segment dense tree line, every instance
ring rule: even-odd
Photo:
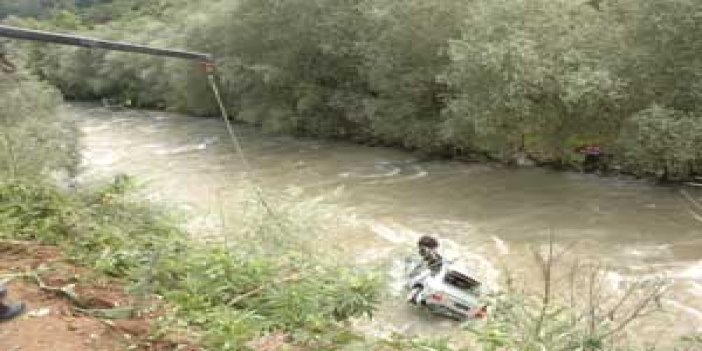
[[[29,0],[20,1],[14,0],[0,0],[0,18],[4,18],[12,15],[19,16],[24,16],[41,17],[49,15],[55,8],[64,6],[69,3],[65,1]]]
[[[103,23],[114,20],[120,19],[122,15],[129,13],[137,13],[153,6],[154,1],[130,0],[0,0],[0,19],[11,17],[34,18],[44,20],[53,20],[66,16],[79,18],[87,24]]]
[[[240,120],[258,124],[267,130],[328,137],[337,137],[454,155],[479,154],[506,161],[529,157],[537,161],[574,166],[584,161],[577,148],[595,144],[603,150],[603,163],[637,174],[679,179],[702,173],[702,49],[702,2],[695,0],[608,0],[584,2],[573,0],[393,0],[211,0],[194,3],[182,0],[147,1],[146,9],[126,10],[120,20],[96,26],[89,35],[166,46],[178,46],[215,53],[228,105]],[[216,111],[202,75],[192,65],[118,53],[93,52],[64,48],[36,48],[29,53],[36,72],[61,88],[67,96],[81,99],[106,97],[119,98],[138,106],[161,107],[205,115]],[[51,27],[57,23],[46,22],[33,25]]]

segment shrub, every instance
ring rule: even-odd
[[[546,159],[561,160],[572,148],[571,139],[609,140],[611,131],[617,129],[618,119],[616,112],[622,96],[623,81],[612,73],[613,60],[607,46],[617,41],[617,29],[608,16],[581,4],[568,1],[534,1],[504,0],[504,1],[476,1],[461,27],[461,37],[450,42],[451,65],[443,78],[456,94],[446,110],[447,119],[442,126],[443,135],[451,144],[488,150],[498,158],[509,159],[517,152],[543,153]]]
[[[654,104],[649,108],[638,113],[630,118],[623,130],[620,139],[621,146],[623,150],[623,162],[629,170],[638,174],[653,175],[669,180],[684,179],[689,175],[702,173],[702,117],[696,114],[668,109]]]
[[[62,172],[69,175],[76,172],[78,160],[77,129],[75,125],[59,106],[61,99],[59,92],[49,86],[35,81],[23,72],[12,75],[0,75],[0,146],[0,178],[22,178],[40,179],[54,172]]]

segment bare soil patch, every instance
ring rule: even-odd
[[[61,292],[44,290],[32,279],[25,275],[30,272],[38,272],[44,284],[52,289],[75,285],[73,290],[80,299],[81,308],[89,310],[116,311],[128,309],[135,304],[135,299],[125,289],[125,283],[117,279],[108,278],[69,262],[58,248],[24,242],[2,241],[0,245],[0,281],[9,279],[7,302],[24,302],[28,310],[23,316],[0,324],[0,351],[7,351],[123,351],[127,350],[160,351],[173,350],[194,351],[202,349],[194,346],[184,337],[176,335],[157,339],[152,337],[156,318],[163,311],[114,319],[82,312],[70,298]]]

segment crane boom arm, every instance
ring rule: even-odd
[[[4,25],[0,25],[0,37],[12,38],[13,39],[43,42],[82,47],[89,48],[95,48],[136,53],[168,57],[205,62],[211,62],[213,58],[209,54],[172,49],[165,49],[127,43],[112,41],[80,36],[14,27]]]

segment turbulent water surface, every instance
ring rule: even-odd
[[[222,207],[242,186],[246,174],[251,174],[265,189],[293,194],[303,200],[329,195],[324,202],[344,212],[344,220],[354,222],[352,229],[328,235],[357,262],[388,262],[395,277],[399,271],[398,252],[407,252],[419,234],[430,233],[438,235],[448,250],[478,265],[486,280],[498,281],[498,268],[506,267],[521,281],[538,286],[539,277],[531,251],[532,247],[543,247],[549,230],[553,230],[561,246],[573,244],[567,255],[570,260],[595,260],[614,269],[605,280],[616,291],[626,279],[663,274],[673,280],[671,292],[663,303],[671,318],[649,326],[651,332],[683,334],[702,330],[702,219],[694,202],[702,200],[702,189],[694,187],[663,187],[629,179],[616,179],[538,169],[506,169],[501,167],[422,159],[416,155],[397,150],[310,139],[266,136],[250,127],[237,128],[253,171],[247,173],[234,152],[221,121],[150,111],[110,111],[92,106],[79,104],[70,108],[79,118],[83,131],[85,178],[102,177],[124,172],[146,182],[149,194],[155,198],[189,207],[196,215],[193,224],[199,228],[216,227],[216,217]],[[456,330],[452,324],[408,308],[399,293],[396,299],[388,298],[375,322],[363,326],[366,330],[380,333],[394,331],[423,334],[453,336]]]

